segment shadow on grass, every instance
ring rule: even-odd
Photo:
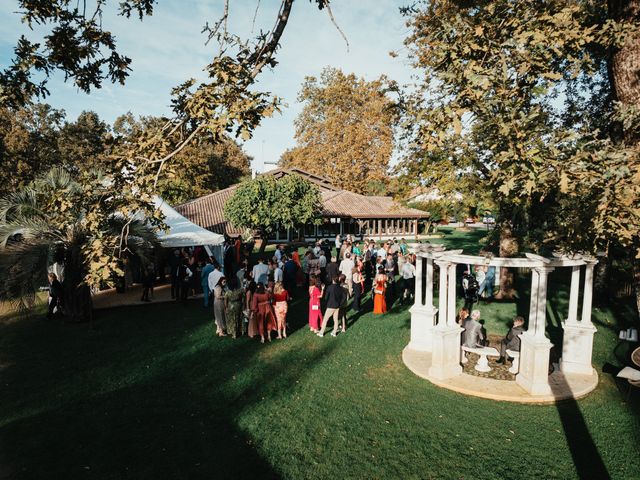
[[[573,399],[561,402],[556,405],[570,452],[579,478],[586,479],[606,479],[611,478],[596,445],[590,433],[577,401]],[[563,374],[557,374],[561,380],[558,384],[551,383],[552,390],[556,395],[565,392],[569,388]]]
[[[86,326],[43,325],[34,321],[0,326],[4,358],[9,364],[0,370],[2,415],[0,419],[1,463],[0,478],[85,478],[89,475],[99,478],[279,478],[279,473],[237,423],[243,413],[259,407],[261,400],[267,396],[271,399],[289,395],[297,382],[312,372],[312,366],[334,349],[336,344],[322,343],[312,350],[283,349],[247,340],[218,339],[213,336],[213,327],[202,309],[187,313],[178,305],[152,307],[135,318],[125,318],[126,308],[101,316],[96,332],[89,332]],[[32,347],[39,351],[30,355]],[[21,344],[28,338],[29,346]]]

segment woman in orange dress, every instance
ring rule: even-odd
[[[383,314],[387,312],[386,299],[386,290],[387,276],[385,273],[384,267],[380,266],[378,269],[378,273],[374,280],[374,305],[373,314]]]

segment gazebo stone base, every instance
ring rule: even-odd
[[[591,364],[593,341],[593,335],[597,330],[591,323],[585,324],[581,322],[563,322],[563,342],[562,357],[560,363],[560,369],[565,373],[573,373],[589,375],[593,373],[593,368]]]
[[[460,343],[461,333],[464,329],[456,325],[451,326],[447,325],[437,325],[432,332],[433,338],[432,361],[429,372],[429,375],[435,378],[444,379],[459,375],[462,371],[462,367],[460,364],[460,354],[461,356]]]
[[[433,341],[434,320],[438,310],[437,308],[431,308],[421,305],[415,305],[410,308],[411,316],[411,337],[410,344],[412,349],[420,351],[432,351]]]
[[[548,379],[549,371],[549,357],[550,351],[553,345],[546,337],[539,337],[529,332],[526,332],[520,335],[521,340],[519,373],[516,377],[516,382],[523,388],[530,393],[536,395],[544,395],[552,393]]]
[[[501,401],[536,404],[550,404],[572,399],[578,399],[584,397],[596,388],[598,383],[598,376],[594,369],[591,375],[585,375],[561,372],[557,370],[547,377],[551,392],[544,394],[531,394],[514,381],[485,378],[461,373],[450,378],[442,379],[431,376],[430,371],[432,363],[432,352],[415,351],[407,347],[403,351],[402,357],[405,364],[414,374],[429,381],[434,385],[467,395]]]

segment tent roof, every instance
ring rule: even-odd
[[[192,222],[180,214],[161,198],[156,196],[154,199],[155,206],[160,209],[165,217],[164,221],[170,229],[166,232],[159,232],[158,237],[163,247],[183,247],[201,245],[221,245],[224,241],[224,236],[207,230]]]

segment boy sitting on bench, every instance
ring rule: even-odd
[[[513,325],[505,338],[501,341],[500,348],[500,357],[497,363],[501,364],[505,363],[506,350],[520,351],[520,340],[519,335],[524,332],[524,318],[521,316],[516,316],[513,321]]]

